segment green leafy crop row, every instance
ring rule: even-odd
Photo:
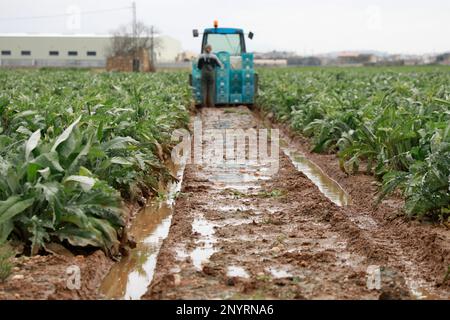
[[[113,255],[117,254],[124,225],[123,200],[139,200],[156,193],[159,184],[173,179],[163,163],[172,149],[171,134],[174,129],[187,127],[188,113],[185,107],[190,95],[182,73],[134,74],[117,74],[68,71],[2,71],[0,75],[0,244],[10,239],[18,239],[28,241],[31,254],[36,254],[51,240],[74,246],[102,248],[106,252]]]
[[[402,190],[406,199],[406,211],[409,215],[422,217],[426,215],[443,218],[449,216],[450,204],[450,68],[437,68],[415,68],[379,69],[375,68],[262,70],[259,103],[265,111],[273,113],[278,120],[287,123],[296,131],[311,138],[314,152],[337,152],[340,158],[342,170],[351,173],[359,170],[363,163],[368,173],[374,174],[384,181],[380,199],[398,189]]]

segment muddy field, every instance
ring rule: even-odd
[[[442,283],[449,261],[449,232],[441,228],[407,222],[398,216],[401,200],[390,199],[377,209],[372,208],[375,190],[371,178],[364,176],[348,177],[339,173],[336,159],[332,156],[314,156],[310,158],[328,173],[328,178],[323,177],[324,173],[310,180],[296,168],[301,168],[295,152],[303,153],[309,158],[307,142],[299,140],[291,142],[286,135],[287,142],[280,152],[280,171],[273,175],[266,175],[263,166],[187,165],[182,192],[177,202],[169,235],[161,248],[152,284],[143,299],[254,299],[262,298],[295,299],[449,299],[449,286]],[[264,125],[247,108],[202,110],[200,115],[204,129],[219,128],[260,128]],[[368,270],[379,268],[381,275],[381,289],[369,291],[367,283]],[[338,194],[340,184],[349,196]],[[324,185],[319,189],[321,179]]]
[[[289,135],[287,130],[281,129],[281,141],[279,171],[272,172],[265,163],[226,164],[215,162],[188,165],[178,170],[179,182],[169,187],[169,196],[151,204],[134,218],[128,231],[138,244],[120,263],[115,263],[98,251],[88,256],[75,256],[55,246],[55,253],[45,257],[18,258],[13,274],[5,284],[0,284],[0,299],[450,299],[450,285],[443,282],[450,262],[450,231],[441,226],[408,221],[401,215],[402,199],[391,197],[377,208],[373,207],[376,189],[373,178],[363,175],[347,176],[340,171],[336,156],[311,154],[307,140]],[[199,110],[197,117],[204,129],[258,129],[275,125],[261,120],[261,116],[245,107]],[[78,265],[81,271],[81,289],[71,291],[67,287],[67,267]],[[368,288],[368,276],[371,270],[381,277],[381,288]],[[205,142],[204,148],[211,147],[212,142]]]
[[[114,262],[105,256],[103,252],[99,251],[87,256],[83,255],[75,256],[62,250],[46,256],[22,257],[15,259],[15,266],[12,274],[6,282],[0,285],[0,300],[92,300],[98,298],[98,292],[103,279],[107,274]],[[74,267],[79,268],[80,276],[79,288],[74,277]]]

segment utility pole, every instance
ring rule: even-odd
[[[136,45],[137,31],[137,25],[136,8],[136,4],[134,1],[132,4],[132,28],[134,44],[134,49],[136,49]]]
[[[133,43],[133,71],[138,71],[139,67],[136,65],[139,63],[137,59],[138,59],[138,50],[137,27],[137,21],[136,8],[136,4],[134,1],[132,4],[132,15]]]
[[[155,68],[154,60],[155,54],[154,50],[155,48],[154,39],[154,35],[155,31],[154,30],[154,26],[151,26],[151,41],[150,46],[151,64],[151,70],[153,71]]]

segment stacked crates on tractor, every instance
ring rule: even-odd
[[[229,70],[230,68],[231,59],[230,58],[230,54],[227,52],[220,52],[216,54],[216,55],[220,61],[221,61],[224,66],[224,68]]]
[[[224,69],[217,69],[216,74],[216,98],[215,100],[216,104],[228,104],[230,95],[230,54],[226,52],[220,52],[216,55],[223,65]]]
[[[201,71],[198,67],[198,61],[194,60],[192,64],[192,84],[193,96],[197,105],[201,104],[203,100],[202,94],[201,83]]]
[[[245,53],[242,56],[242,74],[243,79],[242,94],[242,102],[245,104],[251,104],[254,102],[255,88],[255,80],[254,61],[253,54]]]
[[[254,68],[254,55],[250,53],[246,53],[242,54],[242,66],[244,70],[253,70]]]
[[[245,104],[253,104],[255,97],[255,85],[254,56],[250,53],[244,53],[239,57],[230,57],[230,54],[226,52],[220,52],[216,54],[224,67],[223,69],[217,69],[216,74],[215,103],[218,105],[223,105],[230,104],[234,105]],[[198,69],[198,61],[194,61],[192,65],[192,84],[193,94],[196,104],[198,105],[202,103],[201,75],[201,70]],[[232,58],[235,59],[237,58],[241,60],[238,64],[230,62]]]
[[[242,93],[243,79],[243,75],[242,70],[231,70],[230,75],[230,104],[242,104]]]

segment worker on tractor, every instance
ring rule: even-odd
[[[198,62],[198,69],[201,70],[201,82],[203,101],[203,106],[213,108],[215,105],[215,70],[217,67],[224,68],[222,63],[214,53],[212,53],[212,46],[208,44],[204,49],[204,53],[200,55]]]

